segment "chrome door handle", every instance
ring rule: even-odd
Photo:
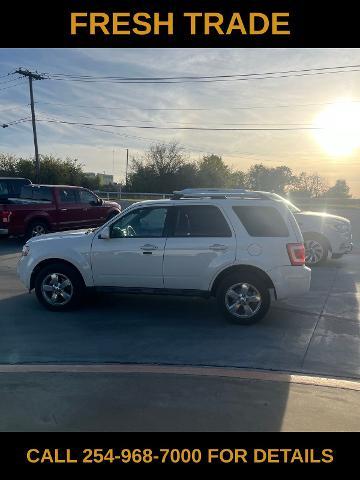
[[[141,245],[140,249],[146,251],[152,251],[157,249],[158,247],[156,245],[150,244],[146,244],[142,246]]]
[[[63,208],[62,207],[61,211],[64,212],[68,210],[69,209]]]
[[[209,246],[209,249],[215,251],[224,251],[228,250],[228,247],[226,245],[220,244],[214,244]]]

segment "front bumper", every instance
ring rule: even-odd
[[[351,252],[353,249],[353,243],[351,242],[345,242],[341,244],[339,248],[339,253],[345,253],[343,254],[351,253]]]
[[[294,296],[300,296],[308,292],[310,288],[311,278],[311,269],[305,266],[292,266],[281,266],[273,269],[267,272],[273,282],[275,289],[276,300],[285,299]]]
[[[22,256],[18,262],[17,267],[17,274],[20,280],[26,288],[28,290],[30,290],[30,281],[32,269],[31,265],[29,265],[29,257],[27,256]]]

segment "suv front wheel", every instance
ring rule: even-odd
[[[35,285],[35,291],[38,299],[43,306],[52,311],[63,311],[68,310],[78,305],[83,296],[84,290],[84,283],[79,273],[69,265],[61,263],[53,263],[44,267],[39,273],[36,278]]]
[[[318,238],[306,237],[304,238],[305,254],[305,261],[307,266],[312,267],[319,265],[321,265],[325,263],[328,257],[328,249],[324,242]]]
[[[270,296],[269,289],[259,277],[252,273],[241,272],[228,275],[221,282],[217,291],[217,301],[225,317],[233,323],[244,325],[250,325],[255,323],[262,319],[267,313],[270,307]]]

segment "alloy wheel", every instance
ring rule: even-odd
[[[61,273],[51,273],[44,278],[41,284],[41,290],[43,297],[46,301],[48,303],[53,306],[63,306],[70,302],[73,295],[74,291],[73,285],[70,279],[65,275]]]
[[[251,318],[258,312],[261,307],[262,303],[261,295],[258,289],[254,286],[248,283],[238,283],[229,287],[225,294],[225,305],[230,314],[239,318]]]
[[[318,263],[323,259],[324,253],[324,249],[323,247],[318,241],[314,240],[306,240],[304,244],[305,246],[305,261],[307,264],[314,265]]]
[[[46,234],[46,227],[45,229],[44,225],[38,224],[40,225],[34,225],[34,226],[31,231],[31,236],[34,237],[41,235]]]

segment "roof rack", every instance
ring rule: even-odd
[[[210,188],[206,189],[196,188],[189,188],[178,191],[173,191],[173,199],[177,200],[181,199],[198,198],[203,198],[224,199],[228,198],[251,199],[269,199],[265,192],[259,192],[251,191],[243,189],[232,189]]]

